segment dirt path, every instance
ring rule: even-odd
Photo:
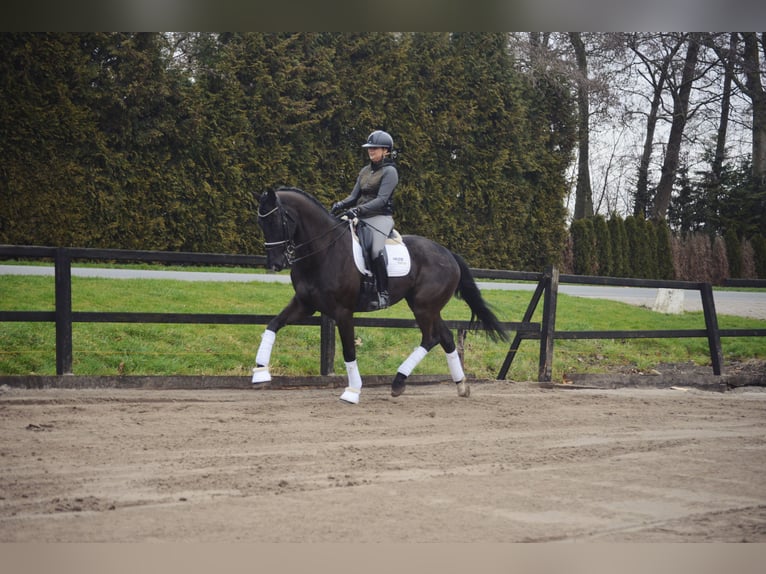
[[[592,541],[766,541],[766,392],[759,388],[720,393],[698,390],[642,389],[598,390],[540,389],[535,383],[475,382],[471,399],[458,399],[451,384],[410,387],[405,395],[394,400],[383,387],[366,389],[358,407],[338,402],[338,389],[290,390],[232,390],[0,389],[0,542],[107,541],[449,542]]]

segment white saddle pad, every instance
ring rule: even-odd
[[[386,241],[385,247],[387,256],[387,271],[389,277],[400,277],[408,274],[411,266],[410,254],[399,233],[395,230],[391,236]],[[360,273],[370,276],[372,275],[371,271],[365,267],[364,258],[358,237],[354,228],[351,233],[352,239],[352,248],[355,263]]]

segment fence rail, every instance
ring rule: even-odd
[[[719,329],[711,285],[707,283],[591,276],[561,275],[555,267],[549,266],[542,272],[527,272],[481,269],[471,269],[475,278],[538,282],[521,322],[502,322],[503,326],[515,335],[497,377],[504,380],[523,339],[539,340],[540,347],[538,381],[551,381],[554,340],[636,338],[669,338],[692,337],[707,338],[714,375],[720,375],[722,370],[721,337],[766,336],[766,329]],[[274,315],[111,312],[72,311],[71,263],[75,259],[106,261],[171,263],[180,264],[260,267],[265,265],[265,257],[258,255],[235,255],[203,253],[0,245],[0,256],[23,259],[52,259],[55,267],[55,311],[0,311],[0,322],[54,322],[56,327],[56,371],[58,375],[72,374],[73,355],[72,326],[74,322],[115,323],[250,324],[267,324]],[[559,283],[698,290],[702,299],[706,329],[676,330],[625,330],[557,331],[555,327]],[[323,315],[302,320],[297,324],[319,326],[321,330],[320,371],[323,376],[332,373],[335,355],[334,322],[328,317]],[[394,328],[417,328],[415,319],[401,319],[356,317],[355,324],[359,326]],[[457,330],[459,344],[472,323],[466,321],[445,321],[449,328]],[[542,323],[530,321],[542,298]]]

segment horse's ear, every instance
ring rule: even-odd
[[[258,205],[262,200],[268,197],[275,197],[275,191],[272,189],[265,189],[260,195],[256,192],[252,192],[253,197]]]

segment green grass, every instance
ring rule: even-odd
[[[75,323],[73,327],[74,373],[81,375],[249,375],[264,326]],[[120,280],[72,277],[73,311],[278,314],[294,294],[290,285],[267,283],[186,282],[167,280]],[[583,372],[595,373],[627,368],[647,369],[662,362],[693,362],[704,365],[711,364],[706,338],[651,339],[555,341],[552,378],[559,380],[564,373]],[[556,330],[705,329],[703,313],[664,315],[618,302],[571,297],[559,294]],[[53,323],[7,323],[0,323],[0,375],[55,374],[55,331]],[[418,330],[357,327],[358,359],[362,374],[392,374],[420,340]],[[318,327],[290,326],[279,332],[272,356],[271,370],[274,375],[319,375],[319,331]],[[54,286],[52,277],[20,276],[0,276],[0,310],[54,310]],[[495,378],[508,350],[508,343],[492,343],[483,333],[469,333],[465,346],[465,372],[483,378]],[[520,321],[532,297],[529,291],[484,290],[484,295],[502,321]],[[762,337],[723,338],[724,360],[766,359],[766,346]],[[537,380],[539,342],[527,339],[521,346],[507,377],[514,380]],[[418,367],[415,374],[448,374],[444,353],[435,348]],[[719,315],[719,328],[766,328],[766,321]],[[470,311],[463,301],[453,299],[442,314],[446,319],[469,320]],[[401,303],[374,316],[412,318],[406,303]],[[340,343],[336,336],[336,373],[344,373]],[[540,321],[542,303],[532,320]]]

